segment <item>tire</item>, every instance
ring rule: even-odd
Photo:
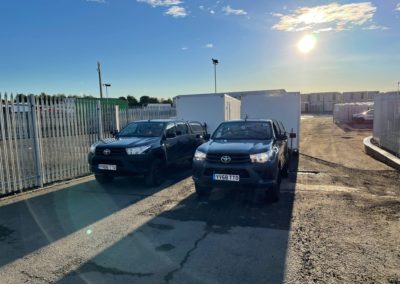
[[[278,202],[280,198],[280,191],[281,179],[281,175],[279,171],[278,172],[277,180],[276,182],[267,192],[267,201],[270,202]]]
[[[162,184],[164,180],[163,173],[163,163],[161,160],[157,159],[151,164],[150,170],[145,176],[145,181],[146,185],[151,187],[156,186],[158,186]]]
[[[100,183],[101,184],[108,184],[112,182],[114,178],[114,176],[106,174],[95,174],[95,177],[96,181]]]
[[[197,195],[200,196],[208,196],[211,192],[212,188],[211,187],[207,187],[201,186],[197,184],[195,184],[195,190]]]
[[[281,174],[282,178],[287,178],[288,176],[289,161],[286,161],[286,162],[284,166],[281,171]]]

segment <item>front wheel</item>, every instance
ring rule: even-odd
[[[198,196],[206,196],[210,194],[212,189],[213,188],[209,187],[201,186],[195,183],[195,190]]]
[[[278,175],[276,181],[272,187],[267,191],[267,201],[272,202],[278,202],[280,198],[280,191],[281,179],[281,175],[278,171]]]
[[[104,174],[95,174],[95,177],[96,181],[100,183],[101,184],[107,184],[112,182],[114,178],[112,175]]]
[[[150,170],[145,176],[145,181],[146,185],[151,186],[157,186],[161,185],[164,179],[163,178],[163,164],[161,160],[157,159],[152,164],[150,168]]]
[[[284,166],[281,171],[281,175],[283,178],[287,178],[288,176],[289,161],[286,161],[285,165]]]

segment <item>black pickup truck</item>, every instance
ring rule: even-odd
[[[102,140],[92,145],[90,149],[88,160],[92,170],[98,182],[103,183],[111,182],[115,176],[144,175],[146,184],[153,186],[157,186],[161,184],[163,180],[163,168],[171,164],[186,160],[191,161],[195,151],[198,146],[205,142],[203,134],[193,130],[191,125],[198,128],[202,124],[173,120],[149,120],[133,122],[129,124],[118,133],[114,133],[115,138]]]
[[[193,163],[193,178],[197,194],[202,195],[210,193],[213,187],[234,187],[259,188],[265,189],[270,201],[275,201],[279,200],[281,178],[287,176],[289,163],[288,136],[281,122],[274,120],[240,120],[234,121],[223,122],[215,131],[210,141],[202,145],[196,150]],[[296,133],[291,133],[289,138],[294,138]]]

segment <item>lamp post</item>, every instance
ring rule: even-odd
[[[214,73],[215,89],[215,93],[217,93],[217,84],[216,71],[216,67],[219,63],[219,60],[212,58],[212,62],[214,66]]]
[[[106,89],[106,97],[108,100],[108,87],[111,87],[111,84],[107,83],[103,84],[103,85]]]
[[[97,62],[97,69],[99,80],[100,97],[102,100],[103,96],[102,87],[101,70],[101,66],[100,62]]]

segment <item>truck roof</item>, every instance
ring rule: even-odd
[[[173,122],[185,122],[185,121],[177,119],[152,119],[148,120],[139,120],[134,122],[166,122],[164,123]]]
[[[233,120],[225,121],[222,123],[237,122],[271,122],[274,120],[272,119],[242,119],[238,120]]]

